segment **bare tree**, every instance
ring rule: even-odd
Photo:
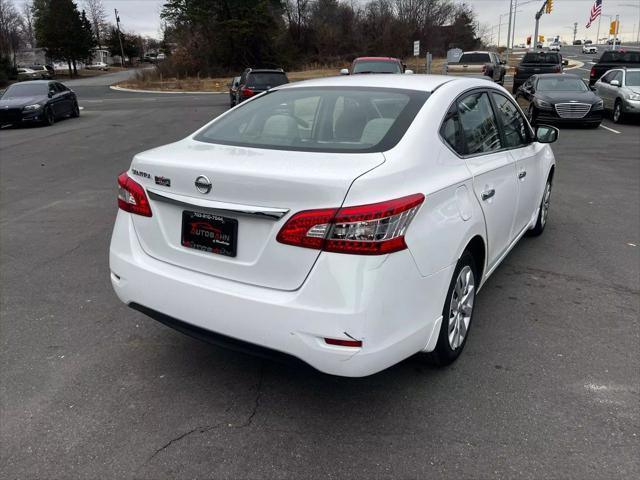
[[[16,52],[24,45],[23,36],[23,19],[14,6],[9,0],[0,0],[0,56],[12,59],[14,66],[16,61]]]
[[[24,40],[31,48],[35,48],[36,46],[34,26],[33,17],[33,0],[27,0],[22,5],[22,11],[23,23],[22,27]]]
[[[84,7],[87,17],[91,24],[94,36],[95,36],[98,47],[102,46],[106,38],[108,29],[107,16],[102,0],[84,0]]]

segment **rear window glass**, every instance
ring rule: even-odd
[[[491,61],[490,55],[485,53],[472,53],[470,54],[463,54],[458,62],[462,64],[490,63]]]
[[[612,51],[604,52],[600,59],[600,62],[605,63],[640,63],[640,52],[628,52]]]
[[[196,136],[195,140],[211,143],[249,147],[299,151],[309,151],[347,153],[360,153],[384,151],[396,146],[430,94],[426,92],[396,89],[353,87],[306,87],[291,89],[275,90],[244,104],[212,123]]]
[[[394,61],[385,61],[363,60],[355,62],[352,73],[402,73],[402,69],[399,63]]]
[[[271,73],[267,72],[258,72],[249,74],[246,84],[247,84],[247,87],[264,88],[272,88],[284,84],[288,83],[288,79],[284,73],[279,73],[275,72]]]
[[[537,53],[527,53],[523,58],[522,63],[547,64],[557,64],[561,63],[560,57],[557,53],[539,52]]]

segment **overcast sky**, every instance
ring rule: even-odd
[[[590,38],[596,40],[597,22],[587,31],[585,27],[594,0],[554,0],[554,9],[551,15],[543,15],[540,24],[540,34],[550,37],[559,35],[568,42],[573,39],[573,23],[578,22],[578,38]],[[159,38],[160,12],[165,0],[103,0],[110,21],[114,21],[114,8],[118,9],[122,25],[125,30]],[[640,0],[603,0],[603,15],[621,15],[621,36],[623,40],[635,40],[640,14]],[[494,43],[497,39],[499,15],[509,11],[509,0],[467,0],[466,3],[474,7],[479,22],[488,29],[492,28]],[[515,44],[524,43],[526,36],[533,33],[534,25],[534,13],[542,4],[543,0],[517,0],[521,5],[518,9],[516,20]],[[508,14],[502,17],[503,25],[500,32],[502,44],[506,36]],[[601,37],[606,34],[605,26],[609,20],[605,17],[602,22]],[[18,6],[25,0],[11,0]],[[366,3],[366,0],[351,0],[355,3]],[[82,8],[82,0],[75,0],[78,5]]]

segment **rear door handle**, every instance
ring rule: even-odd
[[[520,179],[524,179],[522,178],[526,177],[527,173],[526,171],[521,171],[520,173],[519,171],[518,178]]]
[[[483,201],[485,201],[491,198],[495,195],[495,189],[490,189],[483,192],[482,191],[481,197]]]

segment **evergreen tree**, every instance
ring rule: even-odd
[[[70,77],[77,72],[77,62],[90,58],[94,43],[90,24],[85,16],[81,15],[75,3],[71,0],[35,0],[33,8],[35,34],[38,45],[44,47],[48,55],[55,60],[61,60],[67,62]]]

